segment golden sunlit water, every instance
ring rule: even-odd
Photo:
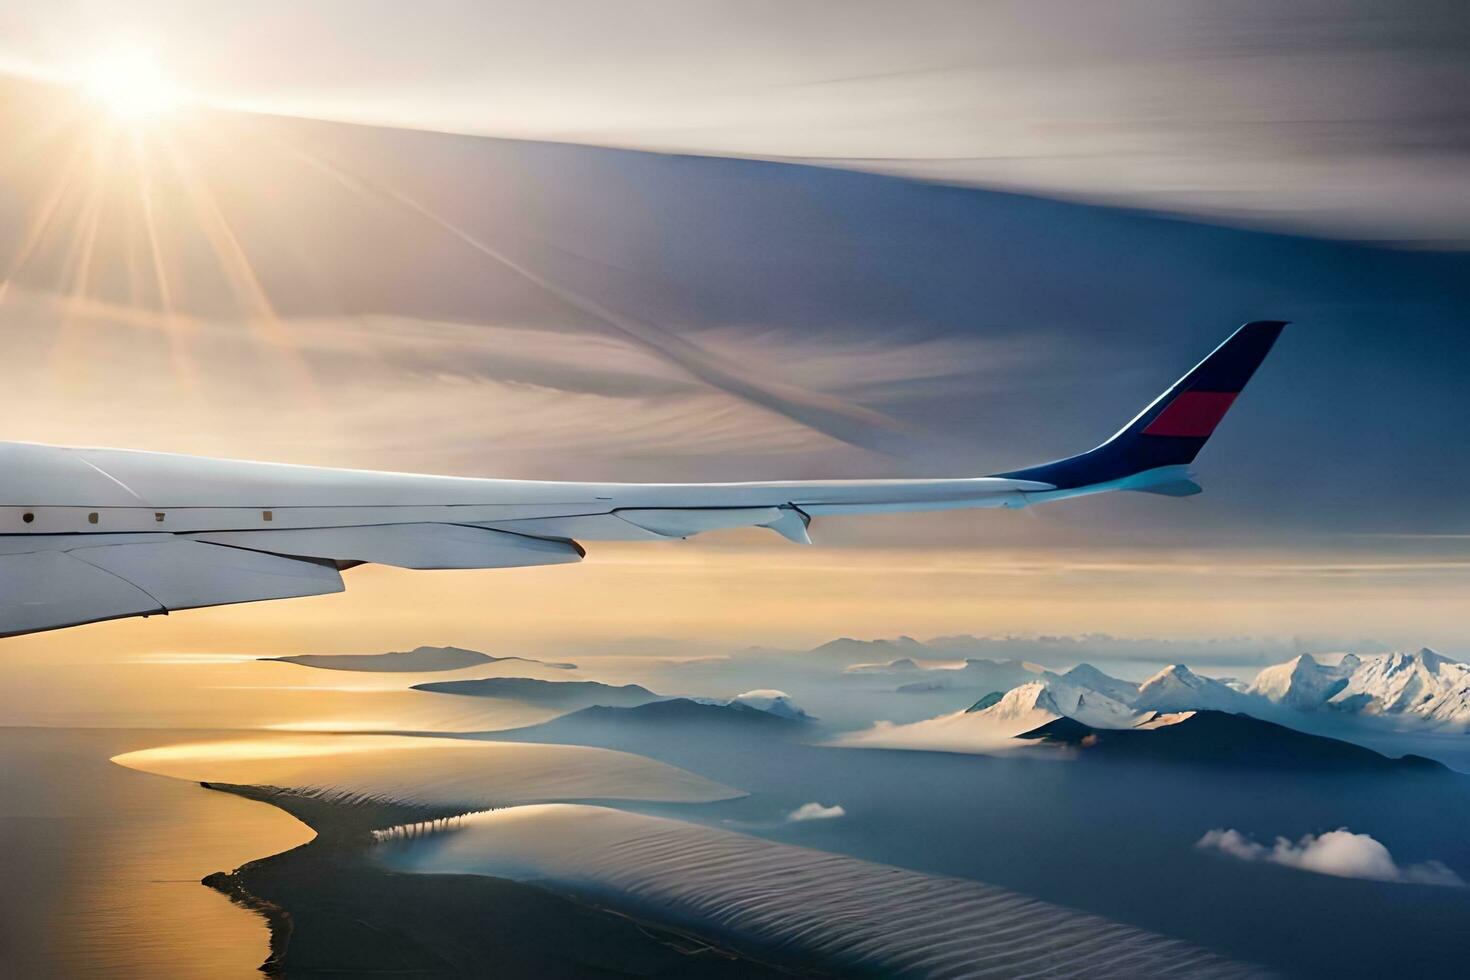
[[[708,802],[741,796],[739,791],[679,768],[633,754],[585,746],[528,744],[417,736],[373,735],[254,734],[246,737],[171,744],[115,756],[117,765],[196,783],[202,781],[303,790],[346,799],[368,798],[401,802],[448,804],[466,808],[497,806],[537,800],[610,799],[679,802]]]
[[[0,728],[0,851],[6,855],[6,870],[0,877],[0,957],[12,977],[221,978],[256,976],[269,951],[266,920],[199,883],[204,876],[301,845],[314,836],[306,826],[272,806],[110,764],[110,755],[180,738],[180,732]]]

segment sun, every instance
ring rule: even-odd
[[[140,124],[155,121],[171,113],[182,101],[181,93],[171,82],[160,64],[148,55],[137,52],[125,52],[111,55],[99,60],[86,69],[81,80],[81,87],[88,97],[111,118],[119,123]]]

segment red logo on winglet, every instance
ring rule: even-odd
[[[1164,409],[1143,431],[1143,435],[1156,436],[1205,438],[1211,434],[1237,397],[1237,393],[1224,392],[1186,391],[1177,396]]]

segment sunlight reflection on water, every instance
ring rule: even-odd
[[[266,921],[199,883],[204,876],[297,846],[314,836],[308,827],[274,807],[109,765],[108,756],[191,733],[0,728],[0,770],[6,791],[0,795],[0,849],[7,865],[0,877],[0,974],[13,977],[203,978],[254,977],[269,953]]]
[[[679,768],[631,754],[597,748],[387,735],[269,735],[264,733],[243,738],[177,744],[121,754],[112,761],[126,767],[187,780],[299,789],[331,797],[354,797],[474,808],[530,801],[612,799],[676,802],[709,802],[741,796],[739,792]]]
[[[338,731],[487,731],[535,724],[553,717],[557,711],[502,698],[467,698],[413,691],[412,685],[429,681],[504,676],[567,680],[569,672],[522,661],[491,663],[455,671],[353,675],[242,656],[149,655],[111,662],[76,665],[59,663],[5,664],[5,683],[0,685],[0,714],[9,724],[54,727],[137,727],[191,729],[209,728]]]

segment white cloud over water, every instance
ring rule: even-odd
[[[790,813],[786,819],[790,822],[800,822],[840,818],[846,815],[845,808],[840,805],[826,806],[817,802],[808,802]]]
[[[1216,850],[1228,856],[1247,861],[1264,861],[1319,874],[1401,883],[1464,887],[1466,883],[1457,873],[1439,861],[1432,860],[1417,864],[1401,865],[1396,862],[1387,848],[1370,835],[1353,833],[1345,827],[1318,835],[1307,834],[1295,842],[1279,836],[1271,847],[1257,842],[1233,829],[1211,829],[1197,842],[1196,847],[1206,850]]]

